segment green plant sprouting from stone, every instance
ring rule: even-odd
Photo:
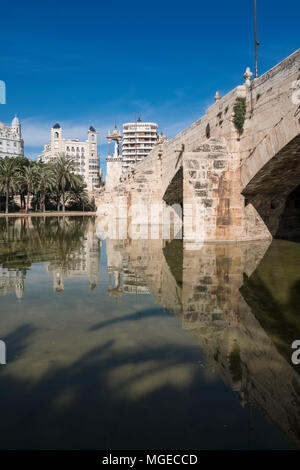
[[[246,98],[242,97],[238,97],[235,103],[233,108],[234,114],[233,122],[239,134],[242,134],[244,128],[244,124],[246,115]]]

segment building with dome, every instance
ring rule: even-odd
[[[73,159],[75,167],[75,174],[81,175],[89,191],[92,191],[94,188],[99,186],[101,177],[100,170],[100,161],[98,153],[98,134],[95,128],[91,125],[88,131],[88,137],[86,141],[79,141],[79,139],[63,139],[62,128],[59,123],[55,123],[51,130],[50,144],[46,144],[42,153],[38,157],[38,161],[48,163],[55,161],[60,153],[64,153]]]
[[[5,125],[4,123],[0,122],[0,158],[11,157],[24,157],[24,143],[21,134],[21,125],[19,119],[15,116],[10,126]]]

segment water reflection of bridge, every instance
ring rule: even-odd
[[[292,340],[300,338],[300,323],[298,314],[300,285],[299,270],[300,244],[279,241],[271,242],[231,243],[205,244],[201,249],[192,251],[187,249],[180,240],[108,240],[106,242],[108,272],[113,279],[108,294],[121,296],[128,292],[138,293],[151,293],[156,302],[175,314],[180,320],[184,329],[194,336],[205,354],[208,362],[222,378],[227,385],[237,392],[242,405],[248,403],[258,409],[297,446],[300,447],[300,388],[299,369],[290,362]],[[100,248],[95,239],[96,235],[94,223],[80,220],[10,221],[8,227],[0,225],[1,248],[0,261],[3,277],[13,277],[3,285],[2,293],[7,293],[18,284],[13,273],[22,272],[21,291],[26,271],[36,262],[53,263],[53,267],[67,276],[75,270],[75,275],[88,276],[86,256],[90,256],[93,268],[91,274],[98,275]],[[74,330],[69,331],[69,327],[60,332],[54,329],[55,342],[59,334],[63,357],[67,356],[65,344],[74,344]],[[78,343],[90,346],[91,337],[78,329]],[[53,318],[46,317],[47,334],[51,334]],[[79,311],[77,320],[84,321],[84,331],[89,316],[82,316]],[[107,323],[111,321],[111,310],[106,310]],[[29,357],[28,370],[32,370],[33,357]],[[91,248],[89,252],[85,249],[87,242]],[[19,366],[23,373],[24,365],[22,361]],[[117,317],[122,319],[121,307]],[[92,305],[90,314],[96,314]],[[94,340],[98,343],[99,337],[95,334]],[[73,310],[70,322],[74,323]],[[44,348],[44,336],[40,341]]]
[[[157,302],[180,318],[184,329],[193,335],[203,350],[209,363],[229,387],[238,392],[241,405],[247,403],[254,406],[295,444],[300,448],[300,380],[297,368],[291,364],[291,342],[300,336],[300,322],[298,318],[299,295],[296,299],[300,280],[296,254],[300,254],[300,245],[287,242],[256,242],[240,244],[206,244],[198,251],[185,250],[181,241],[175,240],[168,242],[161,240],[106,240],[108,264],[118,275],[121,287],[124,267],[136,275],[149,290]],[[276,272],[273,264],[277,259]]]

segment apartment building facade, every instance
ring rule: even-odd
[[[122,168],[124,172],[131,166],[139,162],[148,155],[154,146],[156,146],[159,140],[158,131],[158,124],[151,122],[142,122],[140,118],[135,122],[127,123],[123,124],[122,160]]]
[[[17,116],[15,116],[10,126],[5,125],[4,123],[0,122],[0,158],[11,157],[24,157],[24,142],[21,135],[21,124]]]
[[[91,126],[88,131],[88,137],[86,141],[81,141],[78,139],[64,139],[62,133],[62,128],[58,122],[51,128],[51,139],[50,144],[45,144],[43,152],[38,156],[38,161],[46,163],[54,162],[60,153],[64,153],[74,161],[75,170],[75,174],[81,175],[87,186],[87,189],[91,191],[100,184],[100,161],[98,153],[98,134],[94,127]]]

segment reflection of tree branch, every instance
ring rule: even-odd
[[[186,429],[201,422],[202,411],[195,406],[199,397],[196,386],[196,377],[191,375],[186,383],[183,377],[173,383],[168,377],[168,373],[171,369],[175,378],[177,368],[186,365],[190,367],[195,361],[195,348],[176,344],[144,349],[142,353],[139,347],[118,350],[113,341],[107,341],[100,346],[90,350],[69,366],[53,367],[32,382],[27,382],[25,368],[19,378],[8,373],[0,376],[1,401],[0,406],[1,413],[0,430],[2,436],[0,445],[2,449],[12,448],[43,449],[63,448],[68,449],[133,447],[143,448],[146,441],[150,448],[157,448],[161,442],[168,443],[168,438],[174,419],[174,408],[177,416],[183,413]],[[173,436],[173,446],[190,446],[192,442],[191,436],[180,429]],[[128,364],[130,368],[120,375],[118,371]],[[111,378],[115,370],[118,375],[116,385]],[[155,407],[159,407],[159,427],[157,414],[152,412]],[[197,433],[194,433],[194,447],[198,441]],[[135,387],[143,393],[130,393]],[[194,392],[194,400],[192,400],[190,386]],[[74,344],[74,352],[76,357],[77,348]],[[156,433],[148,431],[156,428]],[[140,426],[147,421],[147,426]]]
[[[128,315],[115,318],[108,320],[104,322],[101,322],[89,328],[89,331],[95,331],[101,329],[103,329],[108,326],[122,324],[120,323],[125,323],[129,321],[136,321],[141,317],[137,317],[137,313],[142,313],[143,317],[143,319],[146,318],[156,317],[161,316],[165,316],[165,313],[162,312],[161,308],[144,310],[141,312],[136,312]]]

